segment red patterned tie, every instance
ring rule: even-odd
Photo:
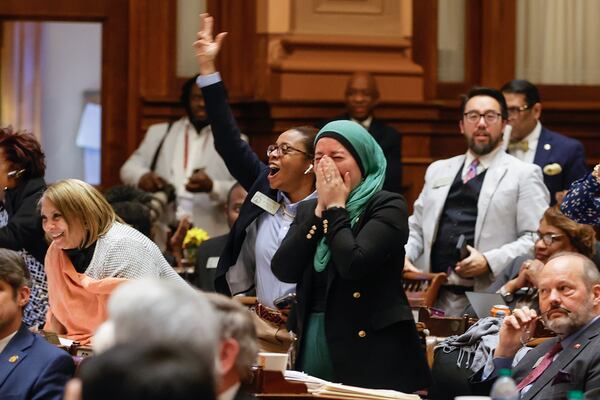
[[[479,164],[479,160],[475,158],[469,166],[466,174],[463,179],[463,183],[466,183],[473,178],[477,176],[477,167]]]
[[[537,367],[536,367],[517,385],[517,389],[520,391],[525,387],[533,383],[550,365],[553,361],[555,355],[562,350],[562,346],[560,342],[557,342],[549,351],[544,357]]]

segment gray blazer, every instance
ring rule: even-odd
[[[599,317],[579,335],[573,344],[561,351],[552,363],[533,384],[529,390],[524,394],[521,400],[566,400],[568,390],[582,390],[589,399],[597,399],[600,392],[600,319]],[[528,352],[513,370],[513,377],[517,383],[524,379],[539,359],[545,355],[558,339],[552,338]],[[483,370],[483,367],[471,380],[475,394],[488,394],[494,379],[481,382],[476,381]]]
[[[533,233],[537,231],[540,220],[549,203],[549,193],[543,181],[542,172],[539,166],[523,162],[500,150],[494,156],[487,171],[478,200],[478,213],[475,229],[474,247],[484,254],[493,273],[475,278],[475,290],[480,291],[489,286],[495,275],[499,274],[509,262],[519,256],[531,253],[534,243]],[[413,214],[409,219],[410,237],[405,247],[407,256],[417,267],[426,271],[430,271],[431,248],[436,235],[440,219],[449,190],[456,175],[463,166],[465,154],[451,158],[434,162],[427,169],[423,190],[415,202]]]

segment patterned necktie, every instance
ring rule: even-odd
[[[477,176],[477,167],[479,164],[479,160],[475,158],[469,166],[466,174],[463,178],[463,183],[466,183],[473,178]]]
[[[509,152],[516,152],[514,151],[520,150],[523,152],[527,152],[529,149],[529,145],[527,140],[522,140],[524,141],[515,142],[511,142],[509,143],[508,148]]]
[[[555,355],[562,350],[562,346],[560,342],[557,342],[546,354],[538,366],[533,369],[517,386],[517,390],[521,391],[525,387],[533,383],[550,365],[553,361]]]

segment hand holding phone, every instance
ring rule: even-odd
[[[459,253],[459,261],[460,261],[468,257],[470,252],[467,248],[467,242],[466,238],[464,234],[461,234],[457,242],[456,248]]]
[[[274,300],[274,304],[277,309],[284,309],[289,307],[294,303],[296,302],[296,293],[288,293],[284,295],[279,297]]]

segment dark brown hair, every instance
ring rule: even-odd
[[[32,134],[24,131],[14,131],[12,126],[0,128],[0,148],[3,150],[6,160],[11,163],[13,169],[18,170],[24,169],[25,170],[21,176],[25,179],[43,177],[45,173],[45,156],[38,141]]]
[[[558,206],[556,206],[547,208],[542,218],[547,224],[563,230],[569,238],[572,244],[577,250],[581,254],[589,258],[595,253],[595,230],[589,225],[577,223],[566,216],[561,212]]]
[[[306,148],[306,153],[308,154],[308,158],[312,160],[314,153],[314,141],[316,136],[318,132],[317,128],[310,126],[300,126],[298,127],[294,127],[290,130],[295,130],[302,134],[303,138],[303,142]]]
[[[23,286],[29,286],[30,274],[24,260],[20,254],[14,251],[0,247],[0,280],[4,281],[10,285],[13,290],[13,295],[16,299],[18,289]]]

